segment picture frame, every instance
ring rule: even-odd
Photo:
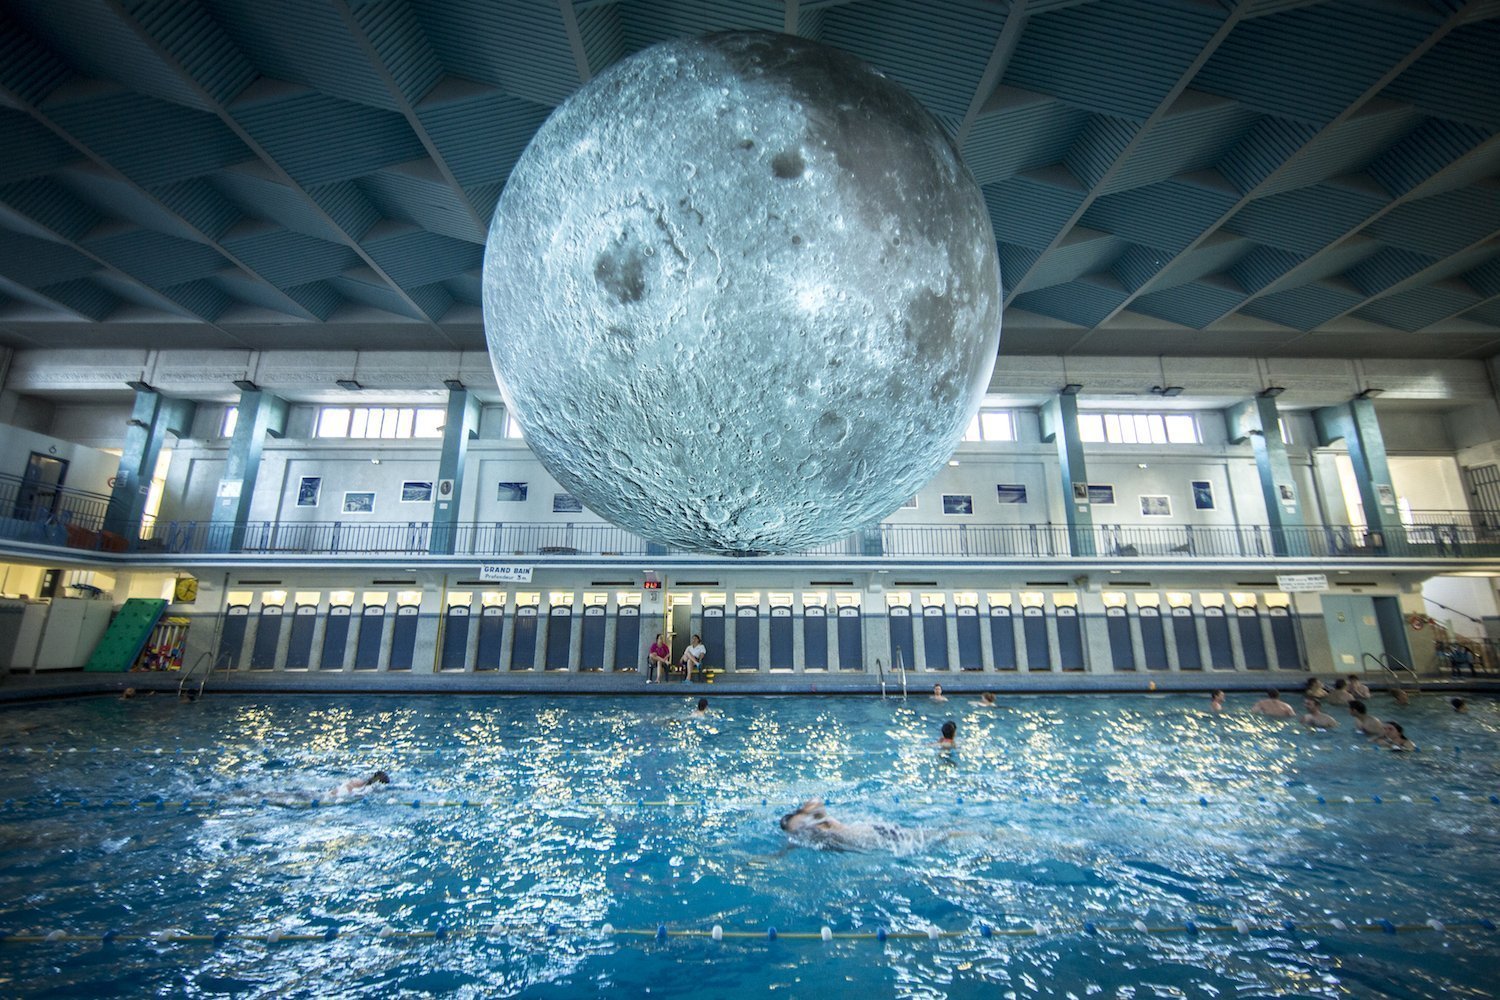
[[[900,509],[918,509],[918,497],[914,495],[902,503]]]
[[[1139,495],[1141,516],[1146,517],[1172,517],[1171,498],[1166,495]]]
[[[557,513],[578,513],[583,511],[583,506],[580,500],[568,493],[558,493],[553,495],[552,512]]]
[[[405,503],[422,503],[431,502],[433,498],[433,483],[429,481],[404,481],[402,484],[400,502]]]
[[[1072,485],[1073,499],[1079,503],[1090,501],[1090,489],[1088,484],[1083,482],[1074,482]]]
[[[523,502],[527,500],[528,494],[528,482],[499,482],[497,492],[497,502]]]
[[[1019,484],[996,484],[997,502],[1003,505],[1014,504],[1028,504],[1027,486]]]
[[[1190,484],[1195,510],[1215,510],[1215,501],[1211,481],[1191,481]]]
[[[296,507],[308,507],[315,508],[319,506],[322,480],[321,476],[305,476],[300,478],[297,491],[296,502]]]
[[[945,516],[972,516],[974,512],[973,507],[973,497],[969,494],[942,494],[943,512]]]
[[[346,491],[343,495],[342,513],[373,513],[376,496],[376,491]]]
[[[1091,505],[1100,506],[1112,506],[1116,503],[1114,486],[1110,484],[1095,484],[1091,483],[1086,486],[1088,500]]]

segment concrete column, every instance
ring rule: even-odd
[[[285,400],[258,389],[246,389],[241,392],[236,423],[222,477],[217,490],[211,517],[213,548],[217,551],[237,552],[242,549],[261,459],[263,444],[266,436],[281,438],[285,430],[288,408]]]
[[[1281,432],[1277,404],[1273,397],[1261,395],[1238,404],[1226,412],[1229,437],[1234,444],[1249,438],[1255,456],[1271,538],[1272,553],[1277,556],[1306,555],[1311,551],[1306,534],[1302,500],[1298,494]],[[1261,554],[1247,551],[1246,555]]]
[[[1087,494],[1088,479],[1082,444],[1078,429],[1076,394],[1063,393],[1048,401],[1041,409],[1042,441],[1055,443],[1059,462],[1062,492],[1071,555],[1092,556],[1097,554],[1090,506]]]
[[[1341,439],[1345,441],[1359,488],[1368,532],[1383,537],[1386,531],[1400,526],[1396,498],[1388,467],[1386,452],[1372,400],[1368,398],[1355,398],[1344,404],[1318,409],[1314,414],[1320,445],[1327,446]]]
[[[123,536],[132,548],[139,537],[152,476],[167,434],[181,437],[189,433],[197,405],[192,400],[164,398],[152,388],[142,386],[136,389],[136,399],[126,428],[119,467],[104,520],[104,529]]]
[[[455,551],[466,460],[470,440],[477,436],[480,413],[478,402],[466,388],[450,388],[434,506],[429,551],[434,554],[451,554]]]

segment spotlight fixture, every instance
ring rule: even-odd
[[[1063,395],[1075,396],[1082,392],[1083,385],[1075,383],[1068,383],[1061,388],[1060,393]]]
[[[1381,388],[1368,387],[1361,390],[1355,397],[1357,399],[1370,399],[1378,397],[1383,394],[1385,390]]]
[[[232,384],[243,392],[249,392],[258,391],[259,387],[252,381],[248,379],[236,379]]]
[[[451,379],[445,379],[443,383],[446,388],[451,391],[462,391],[465,387],[463,382],[456,378]]]
[[[364,387],[356,380],[352,378],[337,379],[335,384],[344,389],[350,391],[359,391]]]
[[[127,387],[139,392],[156,392],[155,388],[143,380],[131,380],[126,382]]]
[[[1285,387],[1281,386],[1267,386],[1260,391],[1257,395],[1261,398],[1274,398],[1278,397],[1285,392]]]
[[[1150,393],[1164,397],[1175,397],[1181,395],[1185,388],[1181,386],[1153,386]]]

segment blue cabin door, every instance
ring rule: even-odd
[[[443,670],[465,670],[470,630],[470,615],[471,609],[469,605],[449,605],[444,618],[444,631],[439,668]]]
[[[350,605],[335,605],[330,607],[325,620],[325,629],[319,664],[321,670],[343,670],[346,655],[352,615]]]
[[[615,652],[613,669],[617,671],[636,669],[644,669],[645,664],[640,631],[640,609],[635,605],[620,605],[616,612],[616,631]]]
[[[595,671],[603,671],[605,664],[605,642],[606,608],[602,605],[589,605],[584,608],[580,640],[580,670]]]
[[[807,605],[803,610],[804,670],[813,671],[823,671],[828,669],[829,662],[828,651],[828,635],[826,609],[818,605]]]
[[[1130,621],[1125,608],[1112,606],[1105,609],[1106,627],[1110,645],[1113,668],[1118,671],[1135,671],[1136,665],[1131,633]]]
[[[292,623],[285,666],[289,669],[306,669],[311,666],[312,646],[317,618],[317,604],[302,604],[295,607]]]
[[[501,667],[504,651],[505,609],[504,605],[485,605],[481,609],[475,664],[475,671],[497,670]]]
[[[1016,647],[1012,607],[1003,605],[991,605],[989,613],[992,650],[995,670],[1017,670]]]
[[[838,634],[839,668],[843,670],[863,670],[863,631],[861,610],[855,606],[840,606],[837,611],[838,619]]]
[[[510,666],[510,670],[532,670],[535,666],[539,608],[535,605],[518,606],[515,613],[514,642]]]

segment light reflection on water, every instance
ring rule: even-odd
[[[211,699],[191,707],[151,699],[42,706],[0,713],[0,797],[31,801],[0,817],[0,930],[314,932],[336,925],[341,939],[318,945],[11,945],[0,947],[0,977],[80,996],[112,993],[128,973],[144,992],[263,995],[507,994],[853,992],[910,996],[1066,996],[1313,995],[1479,996],[1500,978],[1500,938],[1459,927],[1446,936],[1305,932],[1228,936],[1082,935],[1080,923],[1293,921],[1494,917],[1498,808],[1486,800],[1500,785],[1500,716],[1487,701],[1456,717],[1435,697],[1398,711],[1425,751],[1403,756],[1365,748],[1347,731],[1318,735],[1237,712],[1211,718],[1188,698],[1022,698],[990,710],[956,697],[948,702],[715,698],[710,718],[688,719],[690,699]],[[587,932],[607,922],[623,928],[850,930],[1045,926],[1042,938],[749,943],[605,938]],[[897,825],[914,834],[900,850],[861,854],[789,849],[775,818],[813,794],[827,797],[836,816]],[[260,799],[321,797],[344,778],[381,767],[396,781],[379,799],[309,811],[260,807]],[[215,798],[219,810],[196,814],[53,809],[51,797],[137,798]],[[380,929],[484,928],[559,926],[562,932],[415,944],[377,938]],[[411,808],[410,800],[499,800],[480,808]],[[945,718],[959,722],[959,747],[941,752],[933,743]],[[706,805],[597,808],[592,802],[706,801]]]

